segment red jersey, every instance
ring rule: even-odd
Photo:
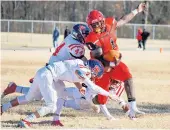
[[[99,34],[94,32],[90,32],[88,36],[87,36],[85,40],[87,42],[85,43],[92,42],[94,44],[95,44],[101,47],[103,51],[103,54],[105,54],[109,51],[113,49],[116,50],[118,50],[118,47],[116,43],[117,38],[116,35],[116,28],[117,22],[113,17],[109,17],[105,19],[106,31]]]
[[[142,40],[142,34],[141,36],[142,33],[139,29],[136,37],[138,41],[139,39],[139,41]]]

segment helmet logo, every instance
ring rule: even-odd
[[[78,27],[81,29],[79,30],[84,30],[86,28],[83,26]]]
[[[100,70],[99,66],[95,65],[95,66],[96,67],[92,68],[92,72],[96,75],[100,72]]]

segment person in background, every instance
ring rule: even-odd
[[[60,35],[58,30],[56,26],[53,32],[53,47],[56,48],[57,46],[59,35]]]
[[[68,28],[68,26],[66,26],[66,28],[64,32],[64,40],[71,32]]]
[[[149,38],[150,33],[148,32],[144,29],[143,28],[143,33],[141,34],[142,38],[143,48],[143,50],[147,49],[145,47],[148,36]]]
[[[141,50],[142,48],[142,34],[141,36],[142,32],[142,28],[138,28],[138,32],[137,33],[136,38],[138,41],[138,46],[137,50]]]

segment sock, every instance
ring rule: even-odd
[[[34,115],[33,113],[29,115],[23,120],[25,120],[29,122],[34,121],[32,120],[36,119],[35,113]]]
[[[12,106],[10,102],[3,104],[2,107],[2,112],[4,112],[8,110],[8,109],[12,107]]]
[[[15,91],[19,93],[26,94],[28,93],[29,89],[29,87],[17,86]]]
[[[57,109],[55,113],[56,114],[53,119],[53,121],[60,120],[60,117],[61,111],[63,107],[65,100],[61,98],[60,97],[57,101]]]
[[[104,114],[106,117],[110,117],[111,115],[106,106],[107,105],[100,105],[101,110]]]

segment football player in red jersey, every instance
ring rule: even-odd
[[[91,11],[88,15],[86,19],[86,21],[88,25],[92,32],[90,32],[88,36],[86,38],[86,43],[87,47],[92,51],[90,53],[91,57],[98,59],[103,63],[105,67],[109,67],[111,68],[109,73],[107,74],[109,75],[111,79],[119,80],[124,82],[125,89],[130,107],[130,111],[129,116],[131,119],[135,119],[135,113],[139,113],[144,114],[144,112],[142,112],[137,109],[134,89],[133,80],[132,76],[127,66],[121,60],[122,55],[119,51],[119,50],[118,46],[116,42],[117,38],[115,33],[117,28],[127,23],[132,19],[139,13],[145,10],[145,3],[141,3],[138,7],[129,14],[123,17],[118,21],[114,20],[116,19],[112,17],[105,18],[103,14],[100,11],[96,10]],[[103,79],[99,79],[102,81],[106,82],[103,76]],[[104,101],[106,100],[100,99],[97,100]],[[106,87],[105,90],[108,90],[108,87]],[[100,86],[102,85],[97,84]],[[107,86],[109,85],[104,85]]]

